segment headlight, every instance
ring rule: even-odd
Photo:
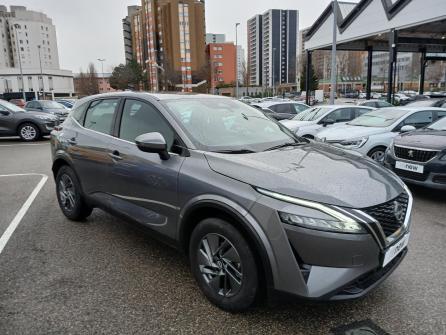
[[[369,138],[367,137],[364,137],[360,138],[348,140],[345,140],[339,143],[343,146],[349,147],[352,148],[360,148],[365,145]]]
[[[292,225],[300,226],[306,228],[326,231],[348,233],[367,233],[357,222],[353,221],[346,222],[348,221],[327,220],[296,215],[287,213],[279,212],[279,215],[282,221],[283,222]]]
[[[315,218],[301,215],[279,212],[279,216],[282,222],[292,225],[313,229],[341,233],[350,233],[363,234],[367,233],[361,224],[357,222],[353,219],[332,207],[327,206],[319,203],[292,197],[258,188],[257,191],[262,194],[282,201],[317,210],[328,215],[332,219],[327,219]]]

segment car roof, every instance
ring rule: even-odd
[[[305,105],[304,104],[303,102],[295,101],[289,100],[291,101],[276,101],[272,100],[274,101],[266,101],[254,104],[262,107],[266,107],[274,105],[283,104],[289,104],[289,103]]]
[[[85,99],[95,99],[115,97],[120,97],[124,96],[131,97],[150,97],[156,100],[161,101],[165,100],[186,99],[193,99],[199,97],[203,97],[221,99],[231,99],[233,98],[216,95],[207,94],[191,93],[174,92],[158,93],[142,92],[124,91],[114,92],[95,95],[84,98]]]

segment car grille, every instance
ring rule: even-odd
[[[431,151],[414,149],[396,146],[394,146],[394,148],[395,156],[402,159],[419,162],[426,162],[430,160],[436,156],[438,152],[439,151]]]
[[[408,205],[409,201],[409,197],[407,193],[402,193],[401,195],[394,199],[383,204],[372,207],[367,208],[362,210],[379,222],[383,230],[386,237],[390,236],[396,232],[404,223],[407,213]]]
[[[428,173],[419,173],[408,171],[398,169],[394,169],[394,171],[398,176],[402,178],[409,179],[416,181],[420,181],[422,182],[426,181],[428,177]]]

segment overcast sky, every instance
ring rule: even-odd
[[[140,4],[141,0],[22,0],[15,1],[1,1],[5,5],[22,5],[34,10],[44,12],[51,18],[56,26],[61,67],[76,72],[81,68],[85,69],[90,62],[95,62],[99,72],[101,70],[96,58],[106,58],[105,72],[109,72],[113,67],[124,61],[122,26],[121,19],[126,16],[126,9],[128,5]],[[240,43],[246,48],[246,21],[254,15],[263,13],[274,5],[274,9],[298,9],[300,13],[300,29],[310,26],[317,18],[331,1],[326,0],[206,0],[206,32],[225,33],[228,41],[235,40],[235,23],[240,22]]]

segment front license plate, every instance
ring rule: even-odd
[[[395,167],[395,168],[407,171],[409,171],[422,174],[423,172],[424,174],[424,166],[422,165],[414,164],[398,161],[397,160]]]
[[[410,234],[408,233],[394,245],[387,250],[384,257],[383,266],[384,267],[394,259],[403,249],[407,247],[409,240],[409,238]]]

